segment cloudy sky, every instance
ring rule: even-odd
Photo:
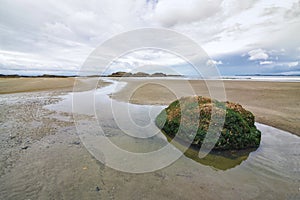
[[[116,0],[92,0],[88,1],[76,0],[0,0],[0,73],[13,74],[42,74],[46,73],[63,74],[69,74],[76,73],[90,53],[103,42],[115,35],[138,28],[153,27],[174,30],[191,38],[203,48],[211,58],[211,63],[215,64],[223,75],[248,74],[300,74],[300,0],[249,0],[245,1],[237,0]],[[150,50],[131,53],[120,58],[119,65],[120,69],[127,70],[137,65],[142,66],[166,65],[186,68],[185,64],[173,55],[159,51]]]

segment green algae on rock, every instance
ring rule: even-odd
[[[259,146],[261,138],[261,132],[256,127],[254,123],[255,121],[254,116],[251,112],[246,110],[239,104],[228,102],[221,102],[204,97],[198,96],[194,96],[192,97],[184,97],[173,102],[156,117],[155,123],[165,134],[172,138],[176,137],[183,142],[189,143],[192,141],[191,145],[195,146],[200,148],[203,142],[210,125],[212,114],[212,109],[214,112],[214,118],[220,116],[226,111],[225,120],[223,125],[216,128],[220,135],[214,146],[213,150],[235,150],[251,148],[256,148]],[[190,130],[196,130],[196,133],[192,134]],[[198,127],[193,127],[196,123]],[[195,116],[199,116],[196,119]]]

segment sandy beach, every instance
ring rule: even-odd
[[[256,121],[265,124],[284,130],[285,130],[300,136],[300,82],[282,82],[260,81],[230,80],[224,80],[224,87],[228,101],[237,102],[250,111],[255,115]],[[127,101],[138,104],[160,104],[167,105],[176,99],[175,94],[167,88],[176,88],[179,96],[187,96],[185,85],[179,80],[159,80],[159,84],[153,83],[156,80],[136,80],[123,78],[122,81],[126,81],[128,83],[123,90],[113,95],[113,98],[123,101]],[[191,80],[189,82],[197,95],[209,97],[210,95],[205,82],[201,80]],[[136,85],[140,85],[142,86],[136,90]],[[221,88],[209,88],[212,90],[217,90]]]
[[[37,1],[3,0],[0,5],[0,128],[0,200],[75,200],[79,199],[96,200],[242,200],[300,200],[300,0],[274,1],[253,0],[249,1],[226,0],[222,1],[143,0],[95,1]]]
[[[34,78],[28,77],[24,77],[26,78],[0,78],[0,94],[5,94],[25,92],[51,91],[58,92],[72,92],[75,85],[76,83],[76,91],[82,91],[91,90],[95,88],[95,85],[93,85],[89,84],[90,80],[96,78],[80,78],[80,80],[76,81],[75,82],[76,78],[71,77],[61,78],[42,78],[38,77]],[[105,83],[100,80],[98,84],[98,88],[99,87],[105,86]]]
[[[300,82],[282,82],[260,81],[230,80],[223,80],[226,94],[227,100],[239,103],[256,115],[256,121],[265,124],[287,131],[300,136]],[[111,97],[123,101],[127,101],[136,104],[156,104],[167,105],[176,99],[176,95],[166,87],[171,87],[176,89],[180,96],[187,96],[185,85],[179,80],[164,80],[158,79],[161,85],[152,83],[158,80],[152,79],[150,80],[144,80],[128,78],[124,78],[120,80],[127,82],[126,87]],[[0,94],[4,94],[22,92],[44,91],[67,92],[71,92],[75,83],[75,78],[0,78]],[[195,94],[210,97],[205,81],[199,80],[193,80],[189,82],[194,90]],[[89,84],[89,79],[80,78],[77,82],[80,86],[76,86],[77,91],[92,90],[95,86]],[[100,81],[98,84],[100,87],[106,84]],[[142,85],[140,88],[134,88],[138,85]],[[220,89],[218,88],[210,88],[213,89]]]
[[[47,105],[55,105],[63,100],[64,95],[73,90],[74,78],[46,79],[37,79],[31,78],[25,80],[24,85],[22,79],[1,79],[0,89],[0,122],[0,199],[7,199],[196,199],[200,197],[204,199],[283,199],[297,196],[298,188],[297,176],[292,177],[286,167],[294,169],[287,161],[293,161],[297,167],[296,157],[298,152],[290,152],[279,155],[282,149],[273,150],[270,146],[277,146],[276,142],[266,145],[266,149],[270,148],[271,154],[266,154],[267,158],[262,155],[255,157],[258,153],[265,151],[259,150],[250,155],[248,159],[235,167],[224,171],[200,164],[187,157],[183,156],[171,165],[160,170],[142,174],[134,174],[117,171],[105,165],[96,159],[89,153],[77,134],[72,113],[47,109]],[[237,81],[224,81],[228,100],[240,103],[255,114],[257,121],[277,127],[299,135],[299,91],[300,83]],[[140,79],[126,79],[127,85],[119,92],[110,96],[122,102],[129,98],[132,103],[139,104],[167,104],[176,98],[172,93],[162,86],[150,84]],[[139,141],[132,140],[118,135],[118,130],[114,127],[107,126],[109,137],[113,140],[128,143],[129,148],[138,148]],[[190,81],[199,95],[208,96],[207,89],[203,81]],[[166,80],[166,85],[171,84],[176,87],[184,96],[186,92],[179,80]],[[89,79],[82,79],[82,91],[92,89]],[[91,116],[79,115],[80,120],[87,124],[91,121]],[[272,168],[275,163],[280,163],[279,168],[288,173],[288,179],[282,172]],[[132,93],[132,88],[142,81],[144,86]],[[104,86],[110,85],[104,80],[97,85]],[[289,135],[292,141],[298,136]],[[253,162],[254,158],[259,159],[258,163]],[[260,168],[261,161],[266,167]],[[270,167],[273,172],[268,175]],[[287,150],[292,147],[285,146]],[[251,165],[258,166],[254,169]],[[271,133],[264,138],[270,137]],[[274,158],[269,157],[274,154]]]

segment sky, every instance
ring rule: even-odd
[[[118,34],[140,28],[163,28],[176,31],[190,38],[203,48],[210,58],[209,64],[215,65],[222,75],[263,74],[278,74],[291,75],[300,74],[300,0],[275,1],[265,0],[161,0],[92,0],[88,1],[74,0],[0,0],[0,74],[22,74],[26,75],[45,74],[76,74],[84,62],[94,49],[107,40]],[[151,49],[127,54],[115,61],[111,71],[129,71],[135,67],[151,69],[157,66],[169,66],[180,69],[186,73],[194,73],[188,70],[188,65],[181,58],[164,51]]]

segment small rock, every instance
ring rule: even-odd
[[[29,148],[31,146],[25,146],[20,148],[23,150],[25,150]]]
[[[13,139],[17,137],[14,135],[10,135],[10,139]]]
[[[76,141],[71,144],[80,145],[80,142],[78,141]]]

